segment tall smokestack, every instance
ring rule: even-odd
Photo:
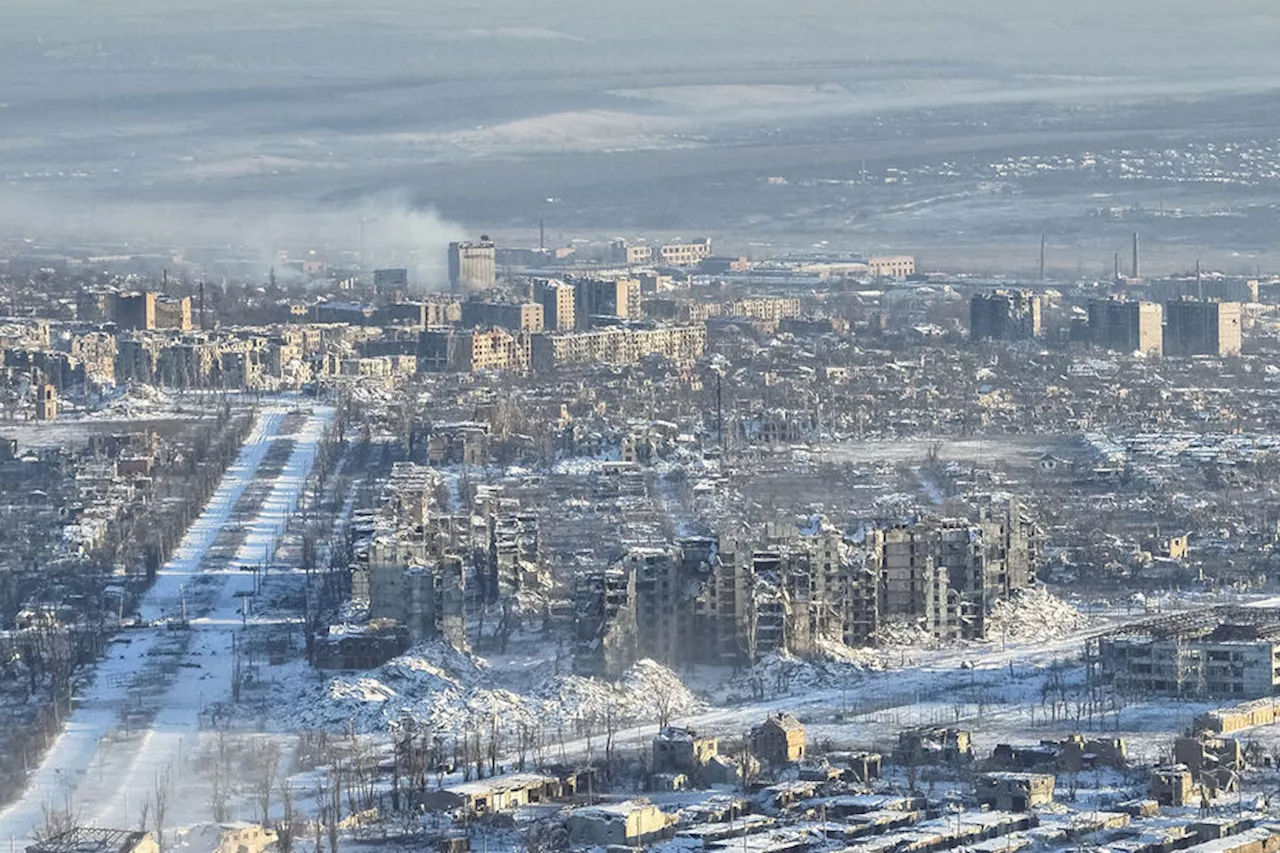
[[[1113,282],[1119,282],[1120,278],[1120,270],[1118,257],[1120,253],[1116,252],[1113,258],[1114,267],[1113,276]]]
[[[1043,282],[1046,277],[1046,236],[1042,234],[1040,248],[1039,271],[1039,280]]]
[[[1141,277],[1139,261],[1139,236],[1136,230],[1133,234],[1132,259],[1132,272],[1133,278],[1137,279]]]

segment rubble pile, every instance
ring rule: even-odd
[[[996,602],[988,619],[989,637],[1002,637],[1007,640],[1020,639],[1050,639],[1066,636],[1087,626],[1088,618],[1070,604],[1055,596],[1042,586],[1038,586],[1019,591],[1009,598]]]
[[[459,733],[479,720],[487,721],[496,716],[507,725],[562,725],[604,724],[607,719],[633,724],[700,711],[701,703],[671,670],[648,659],[637,662],[616,681],[573,675],[555,675],[538,679],[524,690],[507,689],[516,679],[501,669],[491,668],[484,659],[461,652],[441,641],[417,645],[412,650],[365,674],[334,676],[315,689],[306,692],[296,707],[287,707],[277,714],[280,726],[304,726],[313,730],[372,732],[385,731],[389,724],[408,715],[439,731]]]

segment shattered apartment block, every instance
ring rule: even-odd
[[[886,530],[883,535],[883,566],[880,611],[883,618],[907,617],[938,639],[978,639],[986,637],[985,617],[996,600],[1034,584],[1039,537],[1035,523],[1016,501],[1010,501],[1003,514],[984,507],[976,524],[966,519],[931,519]]]
[[[633,576],[618,567],[581,573],[575,576],[573,589],[575,669],[580,673],[596,675],[614,675],[622,672],[637,659]]]
[[[444,477],[434,469],[408,462],[394,464],[369,528],[353,526],[356,560],[351,569],[353,597],[367,602],[370,622],[383,622],[407,629],[409,642],[442,638],[460,650],[470,647],[465,624],[469,606],[503,600],[526,590],[543,591],[548,583],[542,561],[540,533],[537,516],[519,509],[518,503],[494,487],[478,487],[469,507],[452,513],[440,505],[440,495],[446,491]]]
[[[1034,583],[1037,533],[1034,524],[1015,501],[1003,515],[985,510],[976,524],[965,520],[928,521],[864,534],[854,543],[823,519],[816,518],[801,530],[789,525],[766,525],[759,543],[745,536],[680,539],[671,546],[630,548],[612,570],[621,576],[611,585],[599,569],[574,588],[582,671],[614,672],[630,664],[626,652],[670,664],[697,663],[736,665],[781,652],[802,656],[819,655],[825,643],[861,646],[873,644],[885,618],[898,617],[912,621],[938,638],[985,637],[985,614],[998,598]],[[605,636],[611,637],[611,656],[601,659]],[[620,618],[629,629],[610,622]],[[621,643],[621,633],[633,638]]]
[[[367,595],[370,621],[386,620],[407,629],[411,643],[441,636],[456,647],[465,648],[465,601],[466,581],[462,555],[450,547],[451,541],[436,535],[437,518],[435,493],[440,484],[439,474],[430,469],[408,463],[395,464],[383,493],[372,539],[359,555],[361,559],[353,570],[353,589],[357,595]]]
[[[1028,340],[1040,337],[1042,332],[1042,306],[1041,297],[1033,292],[1022,290],[997,289],[992,291],[975,294],[970,302],[970,338],[974,341],[984,340],[1017,341]]]
[[[488,584],[495,596],[512,595],[521,589],[539,583],[542,572],[539,524],[537,516],[529,511],[490,516],[489,523],[490,532]]]

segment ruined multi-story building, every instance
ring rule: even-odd
[[[544,309],[540,303],[521,303],[468,299],[461,304],[461,325],[470,328],[496,327],[514,331],[541,332],[544,327]]]
[[[419,337],[418,364],[421,370],[470,372],[486,370],[503,371],[522,371],[528,368],[530,361],[530,336],[526,333],[513,333],[503,329],[461,331],[453,329],[428,328]]]
[[[546,333],[532,337],[531,360],[534,371],[553,371],[561,368],[592,364],[630,364],[650,356],[659,356],[675,361],[692,361],[702,356],[706,346],[706,329],[704,324],[685,326],[663,326],[648,328],[621,327],[600,329],[588,332],[561,334]]]
[[[448,272],[451,289],[455,291],[472,292],[489,289],[495,285],[496,267],[496,246],[486,235],[482,235],[479,242],[458,242],[450,243],[448,249]]]
[[[1039,537],[1035,523],[1015,499],[1000,512],[984,507],[976,522],[965,519],[929,519],[909,525],[900,525],[884,531],[880,607],[883,617],[906,617],[938,639],[986,637],[986,616],[997,599],[1034,584]]]
[[[612,279],[575,279],[571,281],[574,293],[574,316],[578,329],[588,329],[597,324],[598,318],[606,318],[611,321],[640,319],[642,312],[641,287],[639,280],[626,277]]]
[[[487,576],[488,585],[496,596],[513,594],[530,583],[540,574],[542,557],[539,523],[536,514],[529,512],[515,512],[499,515],[492,515],[489,520],[489,558]]]
[[[576,327],[575,287],[567,282],[550,279],[538,279],[533,282],[533,299],[543,307],[544,328],[551,331],[573,331]]]
[[[193,322],[192,303],[190,296],[175,297],[161,296],[155,299],[154,306],[154,327],[158,329],[171,329],[185,332],[191,330]]]
[[[1088,642],[1086,652],[1091,682],[1112,685],[1123,692],[1144,695],[1231,697],[1237,699],[1268,697],[1280,692],[1280,672],[1275,665],[1280,659],[1280,608],[1223,607],[1210,610],[1158,618],[1123,628]]]
[[[987,339],[1005,341],[1029,340],[1040,337],[1042,307],[1040,295],[1024,290],[999,289],[975,294],[970,301],[970,339],[976,341]]]
[[[441,503],[445,481],[436,469],[408,462],[394,463],[372,519],[373,529],[359,534],[364,544],[353,549],[357,557],[351,568],[353,597],[367,602],[370,620],[385,620],[405,628],[411,643],[440,638],[462,650],[470,645],[465,622],[469,607],[483,608],[497,600],[507,601],[524,590],[544,590],[548,583],[543,572],[539,526],[536,515],[520,510],[517,500],[504,495],[501,487],[477,486],[469,506],[449,508]]]
[[[576,588],[580,666],[591,671],[616,672],[634,660],[626,655],[649,657],[674,665],[690,663],[741,664],[775,653],[813,656],[834,645],[863,646],[874,644],[885,620],[903,620],[940,638],[984,637],[986,615],[997,599],[1034,582],[1038,535],[1035,524],[1016,502],[1001,512],[983,511],[977,520],[943,519],[868,531],[849,537],[819,517],[802,527],[769,524],[755,536],[690,537],[663,547],[631,547],[612,569],[613,584],[598,572]],[[605,637],[610,639],[608,659],[602,658]]]
[[[415,642],[440,637],[459,648],[466,648],[466,547],[458,547],[457,536],[440,535],[436,521],[443,521],[435,500],[441,480],[434,470],[409,463],[397,463],[393,468],[381,498],[372,539],[353,567],[353,596],[367,600],[370,620],[389,620],[407,628],[410,641]]]
[[[634,602],[634,575],[620,568],[607,568],[576,574],[573,583],[574,621],[574,667],[579,672],[597,675],[617,675],[637,660]]]

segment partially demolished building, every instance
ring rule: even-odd
[[[1038,533],[1034,522],[1015,500],[1001,513],[984,511],[977,520],[934,519],[847,536],[821,518],[801,529],[767,524],[758,542],[744,535],[680,539],[668,547],[631,548],[614,567],[579,574],[574,586],[578,670],[593,673],[618,673],[642,656],[673,665],[688,663],[741,664],[778,651],[806,657],[818,653],[825,643],[863,646],[875,643],[884,619],[907,619],[942,639],[986,636],[985,615],[997,599],[1035,582]]]
[[[395,463],[384,489],[371,534],[355,549],[356,561],[352,568],[353,598],[367,602],[370,622],[391,623],[406,629],[411,643],[440,637],[461,650],[468,647],[466,620],[469,599],[483,604],[541,583],[541,549],[536,516],[521,512],[497,488],[477,487],[468,508],[454,512],[440,502],[446,491],[444,477],[434,469],[412,463]]]

